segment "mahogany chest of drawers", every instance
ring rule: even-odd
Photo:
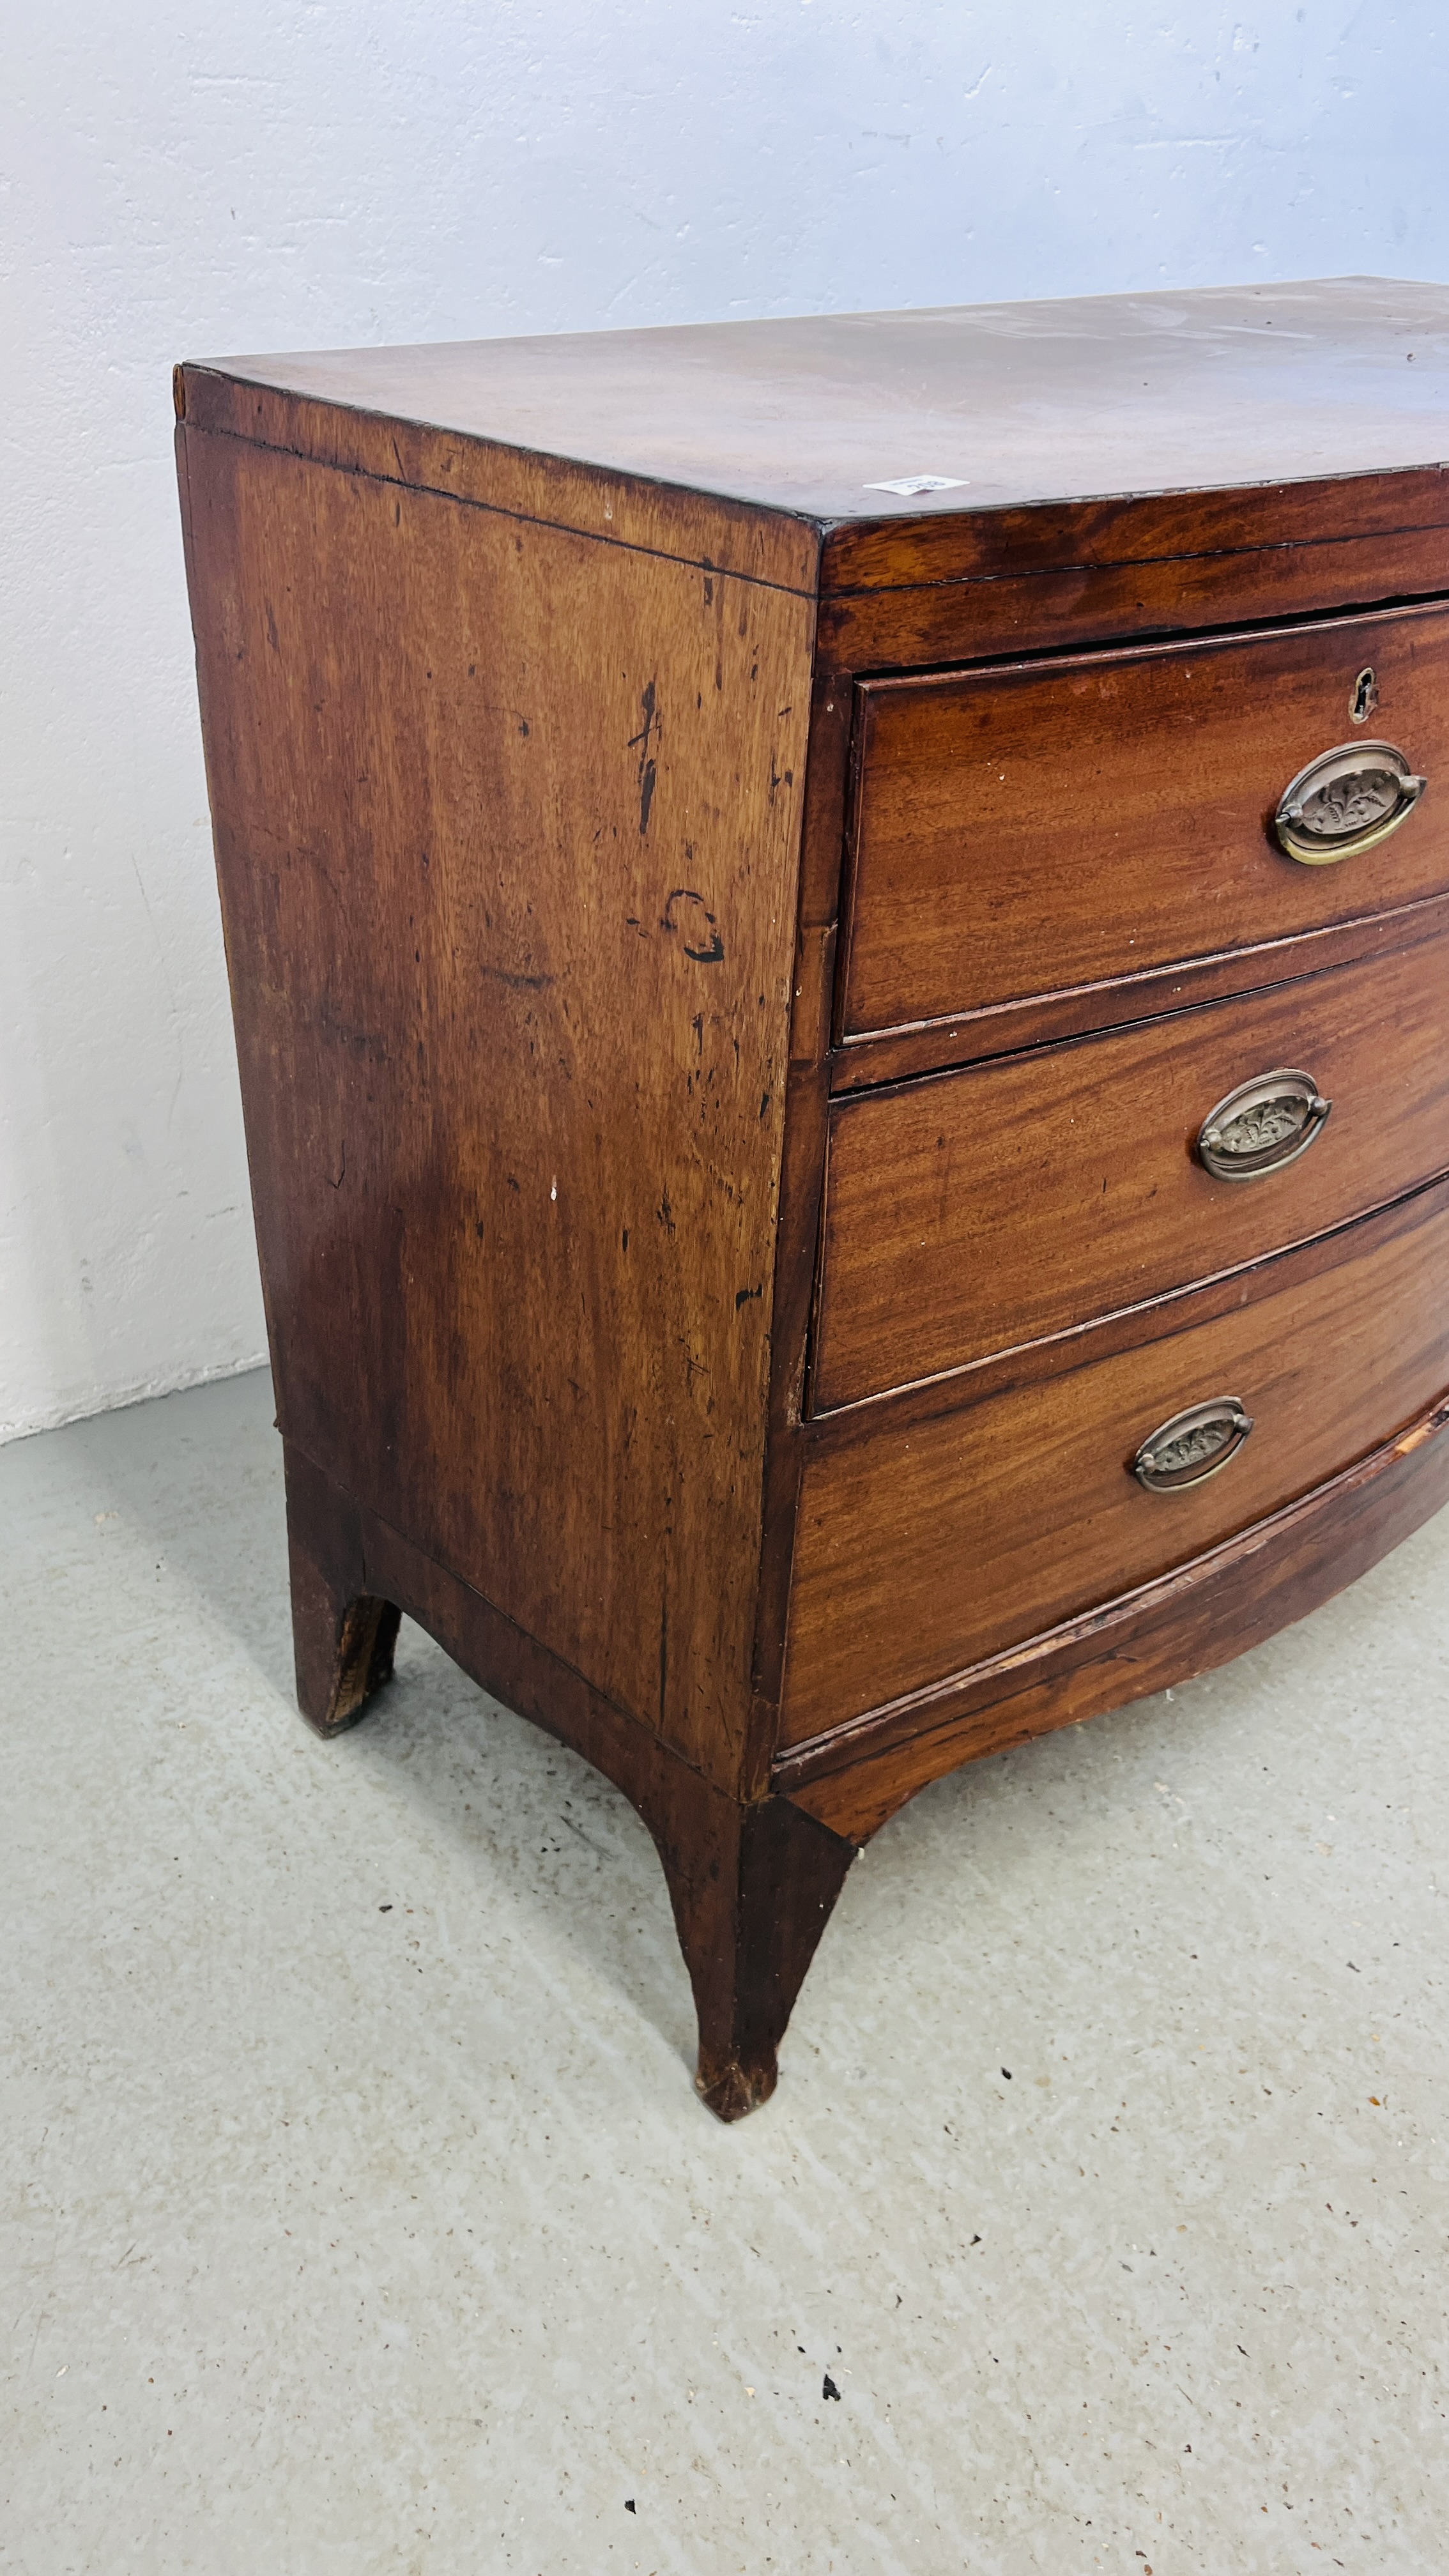
[[[324,1731],[352,1723],[387,1672],[404,1610],[493,1692],[581,1750],[635,1801],[659,1846],[700,2014],[700,2092],[726,2118],[767,2095],[787,2015],[854,1850],[917,1789],[947,1768],[1210,1667],[1323,1601],[1449,1496],[1449,293],[1352,279],[1314,285],[232,361],[177,370],[180,471],[210,790],[287,1488],[300,1705]]]

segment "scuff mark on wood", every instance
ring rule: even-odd
[[[671,891],[660,926],[663,931],[681,936],[684,954],[695,962],[713,964],[723,962],[725,955],[724,943],[715,916],[697,891],[683,888]],[[675,908],[682,905],[698,906],[699,916],[676,919]]]
[[[656,681],[651,679],[642,692],[640,702],[645,720],[641,732],[630,738],[628,748],[639,747],[640,835],[646,834],[657,778],[657,766],[651,750],[651,742],[657,742],[662,730],[656,707]]]

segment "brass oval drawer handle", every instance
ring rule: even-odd
[[[1197,1156],[1207,1171],[1216,1179],[1237,1183],[1281,1170],[1305,1153],[1324,1129],[1333,1103],[1320,1095],[1310,1074],[1297,1069],[1281,1068],[1241,1084],[1217,1103],[1201,1126],[1196,1141]]]
[[[1164,1423],[1139,1447],[1131,1471],[1149,1491],[1170,1493],[1194,1487],[1220,1471],[1244,1444],[1255,1424],[1236,1397],[1223,1396],[1186,1408]]]
[[[1370,741],[1336,747],[1318,757],[1295,776],[1283,793],[1273,822],[1279,845],[1291,858],[1309,865],[1331,864],[1376,845],[1399,826],[1415,808],[1428,782],[1413,772],[1405,755],[1387,742]]]

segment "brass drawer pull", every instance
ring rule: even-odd
[[[1284,1169],[1308,1149],[1323,1130],[1333,1104],[1319,1094],[1311,1075],[1298,1069],[1282,1068],[1239,1085],[1215,1105],[1199,1131],[1195,1144],[1199,1160],[1215,1179],[1232,1182],[1244,1181]]]
[[[1273,823],[1280,847],[1293,859],[1313,866],[1333,863],[1378,844],[1404,821],[1422,796],[1428,781],[1413,772],[1405,755],[1387,742],[1371,741],[1339,746],[1319,756],[1296,775],[1283,793]]]
[[[1194,1487],[1219,1472],[1240,1449],[1255,1425],[1237,1397],[1223,1396],[1186,1408],[1161,1425],[1139,1448],[1131,1469],[1141,1484],[1150,1491],[1168,1493]]]

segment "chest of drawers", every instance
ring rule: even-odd
[[[299,1703],[322,1731],[354,1723],[387,1675],[403,1610],[496,1695],[574,1745],[633,1799],[659,1847],[700,2017],[700,2093],[726,2119],[766,2097],[787,2016],[854,1851],[918,1788],[951,1767],[1214,1665],[1322,1602],[1449,1496],[1449,292],[1352,279],[1302,286],[220,362],[177,369],[178,455],[207,763],[287,1491]]]

